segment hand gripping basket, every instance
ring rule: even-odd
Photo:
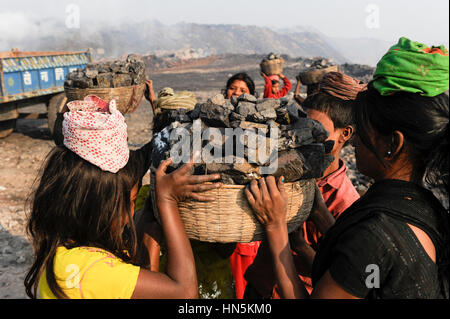
[[[137,109],[141,103],[144,95],[145,89],[145,84],[141,84],[139,85],[129,86],[125,87],[111,88],[89,88],[85,89],[71,88],[66,88],[65,91],[66,97],[67,95],[68,102],[76,100],[83,100],[86,96],[91,95],[95,95],[107,101],[117,98],[117,108],[122,114],[131,113]]]
[[[278,75],[283,73],[283,70],[285,62],[283,58],[279,58],[277,59],[267,60],[263,60],[260,65],[261,69],[261,71],[267,75]]]
[[[205,194],[216,198],[215,202],[201,202],[190,200],[180,203],[179,208],[180,215],[185,227],[188,238],[204,242],[233,243],[235,242],[244,243],[263,240],[264,236],[264,228],[255,217],[244,193],[245,186],[241,185],[223,185],[221,188],[205,192]],[[288,198],[287,223],[289,233],[301,226],[304,221],[308,218],[311,211],[314,199],[315,187],[315,179],[303,180],[292,183],[285,183],[285,188]],[[151,175],[150,189],[155,217],[160,221],[159,214],[156,203],[155,182],[155,174]]]

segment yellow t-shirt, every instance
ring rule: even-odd
[[[99,248],[85,247],[79,247],[68,250],[64,247],[58,247],[55,255],[54,264],[54,271],[57,282],[67,296],[72,299],[127,299],[131,298],[135,288],[140,269],[140,267],[126,263],[119,258],[108,252]],[[39,294],[42,299],[54,299],[57,297],[51,292],[46,279],[46,271],[44,271],[40,277],[39,286]]]

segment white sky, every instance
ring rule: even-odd
[[[281,1],[271,0],[120,0],[0,0],[0,14],[18,14],[31,15],[43,20],[49,17],[65,20],[67,4],[79,4],[82,24],[87,24],[94,20],[109,22],[140,21],[146,19],[159,21],[167,25],[183,22],[207,24],[237,24],[284,28],[298,26],[311,26],[329,36],[345,38],[365,37],[382,39],[395,43],[401,35],[430,45],[449,44],[449,0],[285,0]],[[378,12],[378,27],[372,28],[367,27],[367,21],[374,23],[374,11],[366,12],[371,9],[373,4]]]

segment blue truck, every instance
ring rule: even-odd
[[[93,61],[89,50],[81,52],[21,52],[14,49],[9,52],[0,52],[0,138],[6,137],[13,132],[16,122],[18,118],[40,118],[44,116],[48,118],[49,127],[51,134],[54,134],[55,122],[59,113],[64,106],[67,100],[64,93],[64,84],[67,74],[79,68],[83,68],[89,63]],[[20,109],[26,107],[41,103],[45,103],[47,107],[47,113],[43,115],[34,113],[19,113]]]

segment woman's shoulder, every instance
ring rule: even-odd
[[[87,264],[94,262],[98,260],[107,260],[116,262],[120,263],[124,263],[123,261],[112,253],[104,249],[99,248],[95,247],[80,247],[68,248],[61,246],[57,248],[55,256],[55,266],[61,264],[76,263],[81,266]]]

